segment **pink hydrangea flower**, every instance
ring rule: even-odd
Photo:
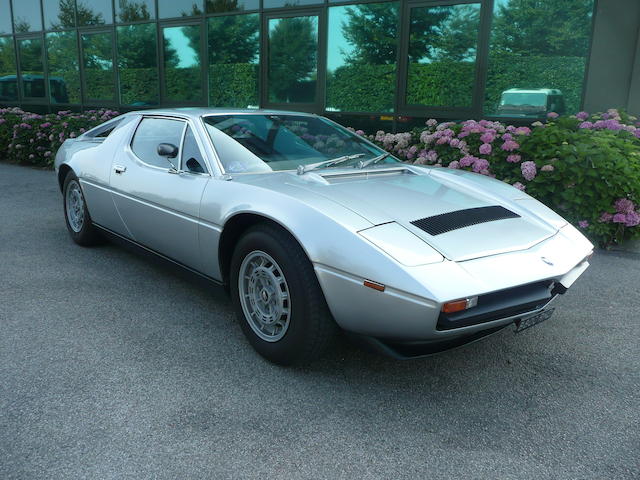
[[[576,113],[576,118],[580,120],[586,120],[589,116],[589,114],[587,112],[583,111]]]
[[[488,173],[489,166],[489,162],[485,159],[477,158],[474,163],[473,166],[473,171],[477,173],[481,173],[486,174]]]
[[[617,214],[613,215],[612,221],[615,223],[626,223],[626,215],[622,213],[615,213]]]
[[[458,169],[460,168],[460,164],[459,161],[455,160],[451,162],[450,162],[448,166],[448,168],[454,169]]]
[[[522,126],[515,129],[515,134],[519,135],[523,135],[527,136],[530,135],[531,131],[530,127]]]
[[[520,162],[521,158],[522,157],[518,154],[512,154],[508,156],[507,155],[506,161],[512,163],[516,163]]]
[[[589,222],[585,220],[582,220],[578,222],[578,226],[583,229],[587,228],[589,226]]]
[[[615,208],[618,213],[630,213],[634,211],[635,207],[634,203],[630,200],[626,198],[619,198],[614,204]]]
[[[365,132],[362,130],[356,130],[355,132],[356,134],[361,136],[364,135]]]
[[[480,154],[487,155],[491,153],[492,149],[491,145],[488,143],[482,143],[484,144],[480,145],[479,150]]]
[[[450,140],[449,145],[452,147],[457,148],[459,147],[461,142],[459,139],[455,138],[454,138]]]
[[[480,140],[484,143],[487,144],[491,143],[495,140],[495,136],[493,132],[485,132],[480,136]]]
[[[520,146],[518,143],[512,140],[506,140],[501,147],[502,150],[507,151],[512,151],[517,150]]]
[[[559,114],[555,112],[551,112],[547,113],[547,118],[551,119],[555,119],[559,117]]]
[[[462,167],[468,167],[472,165],[475,161],[476,159],[477,158],[469,155],[466,155],[460,159],[459,164]]]
[[[521,171],[523,176],[527,181],[531,181],[535,178],[537,174],[537,170],[536,165],[533,161],[526,161],[521,164]]]
[[[425,123],[427,126],[432,127],[436,125],[437,125],[438,121],[432,118],[430,119],[428,119]]]
[[[626,216],[625,226],[630,227],[634,227],[640,225],[640,215],[638,212],[632,211],[634,212],[627,213]]]
[[[580,129],[590,129],[594,127],[594,125],[593,123],[588,121],[585,121],[579,124],[579,126]]]
[[[515,182],[513,185],[513,187],[517,188],[518,190],[525,191],[526,187],[520,182]]]
[[[599,221],[603,223],[607,223],[611,222],[613,218],[613,214],[607,212],[603,212],[600,217],[599,220]]]
[[[541,167],[541,171],[548,172],[554,171],[554,166],[549,164],[547,164]]]

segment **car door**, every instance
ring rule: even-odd
[[[146,116],[141,119],[130,142],[125,146],[121,155],[113,162],[110,180],[114,202],[127,230],[126,235],[138,243],[193,269],[200,270],[201,263],[198,240],[198,226],[200,202],[205,186],[211,177],[192,128],[186,119],[170,117]],[[159,155],[157,146],[162,143],[171,145],[177,149],[174,159]]]

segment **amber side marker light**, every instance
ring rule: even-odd
[[[465,310],[472,307],[476,306],[478,301],[478,296],[474,297],[452,301],[443,304],[441,310],[444,313],[454,313]]]
[[[368,280],[364,280],[363,285],[365,286],[381,292],[385,291],[385,285],[375,282]]]

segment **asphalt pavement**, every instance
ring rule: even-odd
[[[517,335],[507,330],[475,344],[429,358],[402,362],[370,354],[344,341],[329,357],[306,368],[279,368],[259,358],[244,339],[224,292],[113,244],[86,249],[72,244],[64,225],[61,196],[53,172],[0,164],[0,479],[466,479],[640,479],[640,254],[598,251],[589,270],[558,303],[553,319]]]

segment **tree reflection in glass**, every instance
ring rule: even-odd
[[[116,18],[118,23],[125,23],[150,19],[155,18],[155,8],[153,0],[115,0]]]
[[[316,101],[317,66],[318,16],[302,16],[276,19],[269,19],[269,48],[268,71],[269,101],[279,103],[311,103]]]
[[[42,30],[42,21],[40,4],[40,0],[15,0],[12,2],[13,8],[14,27],[16,33],[19,33]],[[0,12],[0,15],[9,15],[9,10]]]
[[[0,101],[13,101],[18,99],[17,84],[17,73],[15,57],[14,45],[12,37],[0,37]]]
[[[410,15],[408,72],[407,81],[407,104],[414,105],[453,107],[471,107],[473,87],[475,82],[475,67],[480,19],[480,3],[443,6],[412,8]]]
[[[249,10],[257,10],[260,4],[259,0],[206,0],[206,13],[218,13],[238,11]]]
[[[188,1],[164,0],[158,0],[159,17],[163,18],[186,17],[200,15],[202,14],[202,2]]]
[[[158,79],[156,29],[155,23],[117,27],[118,67],[119,73],[120,99],[121,103],[135,106],[154,105],[158,103]]]
[[[51,30],[56,30],[66,28],[71,28],[76,26],[75,19],[75,0],[43,0],[43,7],[45,24],[45,28]]]
[[[75,31],[68,31],[64,32],[55,32],[46,34],[46,48],[48,63],[48,70],[50,97],[51,103],[80,103],[80,88],[79,59]]]
[[[199,25],[187,25],[189,26],[167,27],[163,29],[164,49],[164,68],[165,94],[168,100],[175,101],[199,101],[202,97],[202,76],[200,54],[200,41],[201,29]]]
[[[44,71],[43,64],[43,47],[41,38],[33,38],[31,39],[24,39],[18,40],[18,44],[19,62],[21,74],[22,89],[24,97],[45,97]]]
[[[79,26],[90,25],[96,25],[109,24],[113,23],[113,17],[111,0],[76,0],[77,10],[77,22]]]
[[[390,2],[336,7],[329,8],[329,22],[327,64],[327,111],[392,111],[396,78],[398,23],[398,3]]]
[[[247,14],[241,15],[218,16],[208,20],[209,69],[209,104],[213,106],[246,107],[256,107],[259,103],[258,97],[259,19],[259,14]]]
[[[112,32],[106,32],[102,33],[82,33],[83,61],[85,81],[85,99],[98,100],[114,100],[115,94],[113,64]]]
[[[513,117],[543,117],[550,111],[563,112],[577,112],[581,107],[584,74],[587,63],[591,35],[594,0],[494,0],[494,6],[484,107],[485,114]]]

